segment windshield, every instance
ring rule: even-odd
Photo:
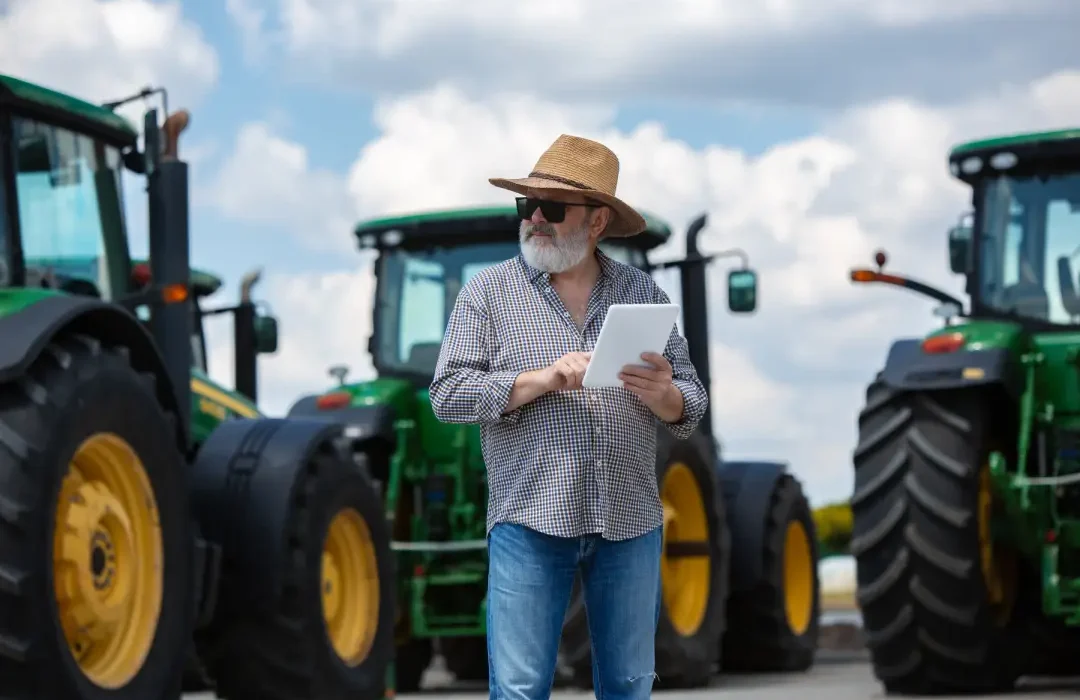
[[[117,149],[72,131],[29,119],[13,118],[17,204],[27,286],[44,286],[109,298],[126,292],[127,275],[123,272],[126,242],[122,221],[120,196],[121,158]]]
[[[508,241],[447,248],[414,250],[398,249],[384,252],[381,256],[375,332],[374,361],[380,372],[427,376],[433,375],[448,317],[461,287],[483,269],[513,257],[518,253],[518,243]]]
[[[983,183],[981,195],[980,253],[978,295],[981,305],[997,311],[1053,324],[1070,325],[1080,323],[1080,281],[1077,277],[1080,257],[1080,173],[1065,173],[1048,176],[1018,177],[998,177]]]
[[[414,250],[398,249],[385,251],[381,256],[375,320],[376,342],[373,346],[375,366],[383,373],[428,377],[434,374],[446,324],[460,288],[483,269],[517,256],[520,244],[513,240],[446,248]],[[622,245],[604,243],[600,247],[615,260],[640,266],[646,263],[644,252]]]

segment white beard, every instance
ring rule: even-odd
[[[547,223],[537,224],[527,221],[522,221],[519,231],[520,246],[523,256],[528,264],[535,268],[551,274],[558,274],[566,271],[578,264],[587,256],[589,248],[589,236],[587,224],[583,223],[578,229],[563,235],[556,234],[553,225]],[[537,239],[532,237],[535,232],[549,234],[549,238]]]

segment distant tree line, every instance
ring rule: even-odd
[[[812,512],[819,543],[820,556],[849,554],[853,523],[852,511],[848,502],[836,502],[819,507]]]

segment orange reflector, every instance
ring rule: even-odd
[[[878,282],[889,283],[904,286],[907,281],[904,277],[877,272],[869,269],[862,268],[851,270],[850,277],[853,282]]]
[[[182,303],[187,301],[188,297],[188,288],[186,284],[174,284],[172,285],[167,285],[162,288],[162,296],[164,303],[169,304]]]
[[[336,410],[347,406],[351,403],[352,397],[348,392],[335,392],[323,395],[316,398],[315,404],[318,410]]]
[[[964,345],[965,339],[963,333],[955,332],[931,337],[923,341],[922,348],[925,353],[931,354],[950,353],[959,349]]]

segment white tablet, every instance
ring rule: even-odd
[[[629,364],[648,365],[640,356],[647,351],[663,354],[677,319],[680,308],[678,304],[614,304],[609,307],[583,379],[583,387],[620,387],[624,384],[618,377],[623,367]]]

